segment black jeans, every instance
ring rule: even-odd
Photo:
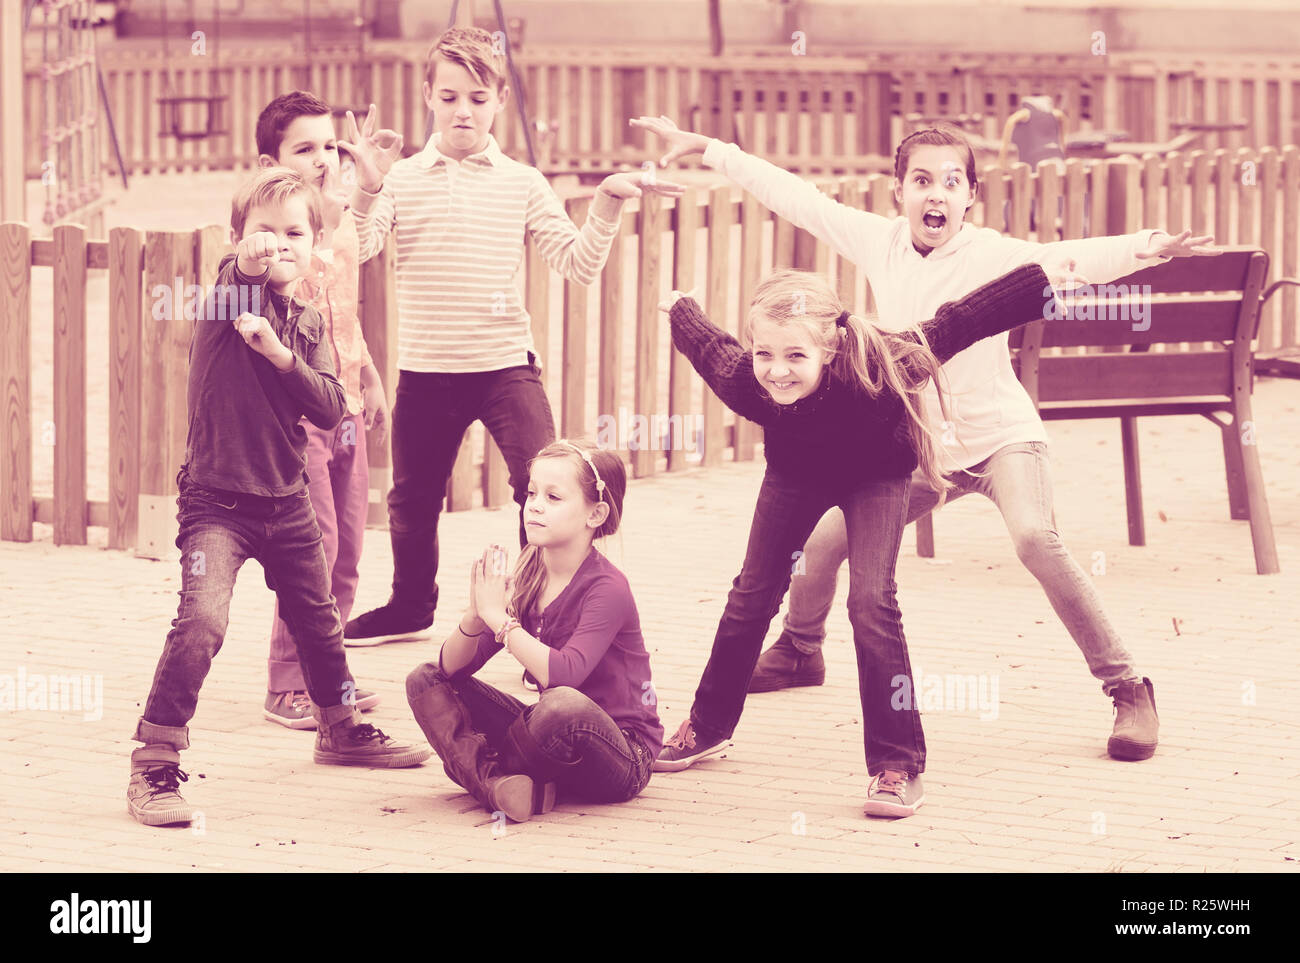
[[[468,710],[472,728],[486,739],[488,746],[498,752],[503,773],[525,773],[540,781],[555,781],[560,797],[600,803],[624,802],[638,795],[649,782],[653,759],[636,732],[622,728],[597,704],[574,687],[561,686],[543,690],[538,703],[529,706],[472,676],[451,680],[441,672],[437,663],[424,663],[408,675],[407,694],[418,718],[418,694],[433,685],[449,685]],[[542,757],[533,765],[512,756],[506,731],[522,716],[532,743]]]
[[[733,583],[691,711],[691,721],[701,738],[730,738],[740,718],[750,680],[768,629],[793,578],[803,572],[801,549],[818,521],[835,504],[844,511],[849,539],[850,585],[848,604],[857,658],[866,761],[872,775],[891,768],[915,775],[925,770],[925,743],[916,700],[897,696],[914,692],[910,662],[896,595],[895,571],[907,510],[909,478],[903,477],[863,483],[841,493],[813,488],[781,477],[768,469],[759,493],[742,570]]]
[[[400,371],[393,413],[393,486],[388,497],[390,532],[394,563],[392,602],[426,617],[436,610],[438,554],[437,528],[445,493],[464,434],[474,421],[481,420],[503,454],[514,499],[520,507],[520,546],[527,544],[522,519],[528,484],[528,464],[542,448],[555,440],[554,422],[547,397],[534,366],[524,365],[495,371],[457,374]]]
[[[224,639],[236,576],[246,559],[255,558],[263,565],[266,585],[276,593],[280,612],[292,633],[311,700],[324,709],[354,701],[355,686],[347,666],[338,611],[330,591],[330,576],[321,535],[306,488],[297,495],[276,498],[206,489],[192,484],[183,469],[178,478],[179,531],[176,543],[181,552],[182,583],[178,613],[164,647],[135,737],[143,741],[168,743],[179,749],[188,748],[188,723],[195,711],[199,690]]]

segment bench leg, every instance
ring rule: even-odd
[[[1145,546],[1145,534],[1140,475],[1140,467],[1136,419],[1132,417],[1121,417],[1121,429],[1125,482],[1127,518],[1130,545]]]
[[[1234,418],[1233,437],[1238,457],[1242,465],[1257,574],[1277,574],[1280,569],[1258,452],[1253,436],[1250,438],[1251,444],[1244,444],[1241,434],[1237,427],[1238,423]]]
[[[916,531],[916,549],[918,557],[929,558],[935,558],[933,526],[934,513],[930,512],[920,517],[915,521]]]
[[[1213,418],[1212,419],[1221,429],[1224,452],[1230,516],[1234,520],[1248,519],[1250,515],[1242,454],[1241,438],[1235,422],[1224,424]]]

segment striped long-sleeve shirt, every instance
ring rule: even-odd
[[[506,156],[491,136],[485,150],[458,163],[439,152],[437,134],[420,153],[394,163],[378,195],[355,191],[353,203],[361,261],[380,250],[390,230],[396,232],[399,369],[418,372],[462,373],[496,370],[528,363],[534,351],[530,321],[520,293],[526,235],[531,235],[545,261],[566,278],[589,285],[602,269],[618,227],[623,200],[598,190],[582,229],[575,226],[541,172]]]

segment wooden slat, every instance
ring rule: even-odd
[[[550,362],[549,348],[550,284],[550,269],[541,255],[534,240],[529,236],[525,242],[527,270],[526,308],[530,316],[532,337],[542,368],[540,379],[544,387],[548,386]]]
[[[1297,277],[1300,224],[1300,147],[1289,145],[1283,150],[1282,163],[1282,260],[1279,272],[1274,277]],[[1297,306],[1296,287],[1285,285],[1281,292],[1281,333],[1280,344],[1293,347],[1300,344],[1297,335]]]
[[[1279,220],[1279,207],[1277,200],[1280,166],[1280,158],[1275,148],[1265,147],[1260,152],[1257,175],[1260,216],[1259,243],[1270,256],[1270,263],[1273,267],[1272,275],[1278,278],[1281,261],[1281,251],[1277,241],[1277,231]],[[1274,297],[1262,309],[1259,333],[1259,352],[1264,353],[1278,347],[1280,334],[1278,323],[1280,304]]]
[[[1164,161],[1167,192],[1167,209],[1164,228],[1172,235],[1181,233],[1187,221],[1185,210],[1187,199],[1187,180],[1186,157],[1180,152],[1173,152],[1166,156]]]
[[[1139,286],[1136,298],[1127,296],[1134,288],[1123,288],[1124,297],[1109,297],[1111,285],[1094,285],[1094,299],[1073,303],[1068,317],[1053,318],[1044,326],[1042,347],[1107,345],[1116,344],[1159,344],[1188,342],[1231,341],[1235,337],[1241,299],[1241,294],[1211,295],[1194,300],[1181,298],[1147,299]]]
[[[145,292],[150,306],[142,319],[140,346],[140,437],[152,441],[138,448],[139,486],[136,556],[160,559],[171,556],[177,529],[175,517],[175,476],[183,458],[184,434],[180,435],[182,448],[175,450],[173,423],[178,422],[183,430],[186,423],[187,358],[183,341],[172,332],[178,326],[188,334],[190,324],[175,304],[178,277],[181,295],[192,277],[194,257],[194,234],[189,232],[150,232],[145,236]],[[169,301],[160,297],[164,290],[172,292]]]
[[[482,467],[482,485],[483,503],[485,507],[502,507],[510,504],[514,495],[509,484],[508,469],[501,451],[489,433],[484,431],[484,459]]]
[[[1235,158],[1226,150],[1221,148],[1215,151],[1214,164],[1215,197],[1214,218],[1214,234],[1216,242],[1220,244],[1229,244],[1236,242],[1234,227],[1231,216],[1234,197],[1238,190],[1240,182],[1235,165]]]
[[[31,541],[33,536],[32,490],[31,381],[31,309],[30,229],[23,222],[0,223],[0,374],[3,378],[3,409],[0,413],[0,539],[11,541]]]
[[[767,214],[754,196],[746,192],[741,199],[741,248],[738,304],[740,309],[737,335],[743,342],[746,313],[762,273],[762,233]],[[754,458],[756,440],[759,434],[759,427],[749,420],[737,416],[736,461],[748,461]]]
[[[54,429],[55,433],[53,486],[55,505],[54,544],[86,544],[85,504],[86,498],[86,286],[88,277],[85,252],[86,230],[79,225],[59,225],[54,228],[55,261],[54,266]]]
[[[35,267],[54,267],[56,252],[55,242],[51,239],[34,239],[31,243],[31,265]],[[91,269],[109,269],[109,245],[107,241],[88,240],[86,244],[86,268]]]
[[[360,266],[359,302],[358,309],[363,333],[372,361],[380,377],[390,408],[390,424],[367,431],[366,439],[370,486],[377,499],[370,503],[367,516],[369,525],[387,524],[386,498],[391,486],[391,461],[390,446],[392,413],[396,404],[399,375],[397,361],[397,319],[394,276],[395,242],[391,233],[380,252]]]
[[[472,426],[463,436],[446,490],[446,511],[451,512],[467,510],[473,507],[473,493],[476,486],[476,469],[473,445],[474,430]]]
[[[984,203],[984,225],[1000,233],[1007,232],[1007,220],[1005,215],[1007,192],[1005,173],[999,168],[989,165],[982,172]]]
[[[1137,399],[1184,396],[1230,395],[1232,385],[1230,352],[1095,354],[1061,357],[1045,356],[1039,358],[1039,400],[1043,402],[1133,398]]]
[[[846,310],[857,314],[857,294],[861,284],[855,264],[847,258],[836,257],[837,293]],[[863,182],[856,178],[841,178],[839,186],[839,195],[842,205],[857,210],[865,209],[866,196]]]
[[[1015,162],[1011,168],[1011,222],[1007,230],[1011,236],[1022,239],[1028,239],[1030,224],[1031,176],[1032,170],[1029,165],[1022,162]]]
[[[1141,224],[1146,225],[1162,224],[1162,199],[1164,184],[1164,169],[1160,157],[1154,154],[1146,154],[1141,161],[1141,183],[1142,207]]]
[[[588,293],[585,285],[566,279],[563,290],[564,301],[561,424],[560,433],[565,438],[577,437],[585,433],[585,391],[587,372],[587,315]],[[573,223],[584,224],[588,215],[590,199],[572,196],[565,203],[566,212]]]
[[[1256,248],[1226,245],[1224,251],[1215,257],[1176,258],[1166,263],[1139,270],[1116,280],[1114,284],[1150,285],[1153,294],[1177,293],[1187,291],[1242,291],[1248,264]]]
[[[638,223],[638,274],[635,340],[636,347],[634,401],[636,414],[645,418],[648,436],[652,431],[659,410],[658,395],[658,337],[660,328],[657,308],[660,292],[660,254],[666,217],[662,209],[662,201],[659,195],[646,193],[641,196]],[[641,478],[655,473],[660,439],[644,436],[636,449],[629,451],[634,477]]]
[[[1211,209],[1210,189],[1211,175],[1211,158],[1208,152],[1201,150],[1195,150],[1188,156],[1191,169],[1190,229],[1195,237],[1206,234],[1209,229]],[[1226,243],[1225,239],[1216,234],[1216,242]]]
[[[708,282],[705,305],[705,311],[714,323],[725,328],[726,320],[731,260],[730,232],[733,208],[730,185],[725,183],[713,187],[709,193],[708,224]],[[725,443],[724,424],[725,408],[721,401],[706,385],[704,389],[704,410],[705,438],[703,463],[706,467],[720,465]]]
[[[624,218],[620,217],[618,231],[614,237],[604,271],[601,276],[601,304],[599,318],[599,337],[597,375],[597,428],[602,422],[602,416],[609,416],[617,426],[622,393],[623,335],[625,328],[624,287]],[[609,447],[619,447],[617,436]]]
[[[108,548],[124,549],[135,544],[138,523],[141,371],[140,367],[143,308],[142,273],[144,262],[144,238],[141,230],[115,227],[110,234],[109,301],[109,489]]]
[[[866,202],[868,210],[883,217],[892,218],[896,213],[896,202],[891,189],[891,178],[884,175],[872,175],[867,182]],[[876,313],[878,309],[868,278],[864,275],[865,287],[865,295],[864,310],[870,314]]]
[[[692,399],[694,380],[693,369],[686,356],[669,343],[669,412],[670,424],[680,424],[679,434],[668,447],[666,469],[670,472],[684,470],[688,465],[687,454],[696,450],[703,440],[695,431],[696,417],[693,410]],[[675,215],[673,275],[672,286],[676,291],[691,292],[695,286],[695,276],[698,226],[700,222],[700,196],[696,188],[688,187],[676,202]],[[660,324],[668,324],[666,316],[661,316]]]
[[[1059,202],[1062,196],[1061,187],[1063,164],[1060,160],[1048,159],[1039,162],[1036,167],[1037,187],[1035,199],[1037,203],[1037,222],[1036,239],[1038,243],[1049,243],[1057,240],[1056,222],[1058,218],[1058,209],[1064,207]]]

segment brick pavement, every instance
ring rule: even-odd
[[[31,546],[0,542],[0,673],[102,675],[102,718],[32,709],[4,714],[0,741],[0,870],[747,870],[1294,871],[1300,864],[1298,777],[1300,588],[1300,385],[1262,380],[1257,391],[1257,422],[1283,574],[1255,576],[1247,523],[1229,521],[1218,434],[1200,418],[1150,419],[1141,422],[1149,546],[1127,546],[1118,428],[1114,421],[1052,425],[1057,518],[1067,544],[1094,577],[1109,613],[1158,691],[1163,743],[1152,761],[1123,765],[1104,756],[1112,711],[1034,581],[1018,564],[993,505],[968,497],[944,509],[937,528],[940,559],[918,559],[908,535],[900,565],[900,595],[913,659],[928,677],[955,673],[997,682],[997,702],[985,711],[951,704],[926,708],[928,802],[915,817],[895,822],[867,820],[859,812],[867,783],[843,581],[830,626],[825,687],[753,696],[727,755],[680,774],[657,774],[641,798],[618,807],[563,804],[553,813],[494,835],[494,821],[446,778],[435,759],[413,770],[371,771],[314,766],[310,736],[263,722],[266,640],[273,603],[253,562],[235,589],[228,642],[205,685],[186,758],[187,796],[203,811],[202,831],[141,828],[124,811],[130,734],[175,607],[179,576],[174,562],[149,562],[99,547],[52,547],[46,527]],[[625,505],[625,532],[606,547],[636,591],[666,728],[674,729],[687,711],[731,579],[739,566],[762,461],[633,482]],[[445,637],[465,600],[467,562],[486,542],[513,538],[512,513],[478,510],[444,517],[444,600],[435,631]],[[404,674],[437,651],[432,643],[349,651],[355,677],[386,700],[370,719],[406,738],[419,737],[403,696]],[[370,532],[357,611],[386,598],[391,559],[384,532]],[[482,670],[484,679],[526,698],[512,662],[501,656]]]

